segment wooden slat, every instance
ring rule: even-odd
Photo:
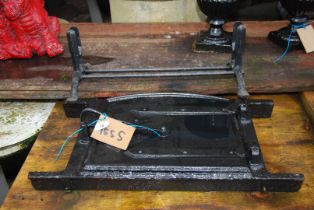
[[[175,34],[179,33],[184,34],[194,33],[208,28],[208,24],[204,22],[205,23],[138,23],[140,24],[132,23],[99,24],[93,23],[76,23],[64,24],[62,25],[61,34],[65,34],[68,29],[72,26],[79,27],[82,35],[86,37],[88,36],[92,37],[99,36],[143,36],[152,35]],[[269,31],[273,31],[285,26],[290,22],[286,21],[244,21],[247,28],[247,33],[249,37],[267,37]],[[232,23],[227,23],[225,26],[225,30],[232,31]]]
[[[220,53],[200,54],[192,52],[191,47],[197,31],[207,28],[206,24],[200,23],[190,24],[67,24],[62,26],[61,41],[66,48],[65,30],[74,25],[80,27],[84,50],[85,62],[95,65],[100,68],[162,67],[219,65],[226,63],[229,59],[230,55]],[[288,23],[279,21],[280,22],[246,22],[248,30],[247,46],[244,56],[244,67],[247,86],[251,93],[268,93],[308,91],[314,89],[314,54],[305,54],[302,50],[290,53],[277,65],[273,61],[284,51],[266,39],[267,32],[281,27]],[[70,56],[67,48],[64,54],[56,58],[36,57],[30,60],[12,60],[0,63],[0,99],[65,99],[69,93],[72,68]],[[211,79],[207,77],[191,77],[189,78],[140,79],[119,79],[97,80],[82,83],[80,90],[81,97],[112,96],[143,92],[191,92],[207,94],[224,94],[235,93],[235,83],[233,79]]]
[[[14,183],[4,204],[4,209],[22,209],[30,207],[34,209],[127,209],[211,209],[313,209],[314,179],[314,151],[313,142],[314,136],[310,129],[309,123],[297,95],[280,95],[274,96],[269,95],[265,96],[256,96],[252,98],[266,98],[273,99],[275,103],[273,116],[269,119],[255,119],[254,122],[257,134],[268,170],[273,173],[283,172],[288,173],[303,173],[306,179],[300,191],[296,193],[267,193],[263,194],[257,193],[233,192],[179,192],[145,191],[134,192],[128,191],[75,191],[71,192],[55,191],[37,191],[33,189],[31,184],[27,177],[29,171],[62,171],[66,165],[73,147],[74,140],[66,147],[59,161],[54,160],[66,136],[76,130],[79,125],[78,119],[66,119],[60,102],[54,109],[45,127],[40,134],[33,147],[17,178]]]
[[[312,122],[314,126],[314,92],[303,92],[301,95],[302,100],[304,108],[305,108],[305,110],[312,121]]]

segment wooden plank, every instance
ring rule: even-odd
[[[92,37],[99,36],[97,37],[108,36],[139,36],[173,34],[193,34],[202,30],[206,30],[208,28],[208,24],[204,22],[205,23],[130,23],[108,24],[86,23],[78,23],[62,24],[61,30],[61,34],[65,34],[69,27],[75,26],[80,28],[81,35],[85,37]],[[266,37],[270,31],[278,30],[279,28],[287,26],[288,22],[289,21],[244,21],[247,28],[247,35],[250,37]],[[232,23],[228,22],[225,26],[225,30],[232,31]]]
[[[206,24],[196,23],[192,24],[79,24],[63,25],[61,41],[66,48],[65,30],[74,25],[79,27],[82,33],[82,39],[84,48],[85,62],[94,65],[98,68],[162,67],[219,65],[226,63],[230,55],[220,53],[200,54],[191,52],[191,47],[197,32],[202,29],[206,28]],[[287,22],[246,22],[249,33],[246,50],[244,57],[244,69],[246,73],[247,87],[251,93],[267,93],[308,91],[314,89],[314,64],[313,60],[314,54],[305,54],[302,50],[290,53],[278,64],[272,63],[283,51],[279,47],[265,39],[266,32],[284,26]],[[0,63],[0,99],[64,99],[69,93],[72,68],[69,53],[67,49],[64,55],[52,59],[45,57],[40,58],[36,57],[30,60],[11,60]],[[160,79],[112,79],[87,82],[83,81],[80,87],[81,97],[112,96],[143,92],[191,92],[207,94],[224,94],[235,93],[235,82],[231,79],[212,79],[208,77],[192,77],[179,79],[168,78]]]
[[[305,111],[306,111],[309,117],[312,121],[312,122],[314,126],[314,92],[303,92],[301,95],[301,97]]]
[[[310,129],[309,122],[297,95],[268,95],[266,96],[255,96],[251,98],[266,98],[273,99],[275,103],[273,117],[269,119],[254,119],[257,134],[268,170],[273,173],[283,172],[290,173],[303,173],[306,179],[300,191],[296,193],[265,193],[225,192],[179,192],[145,191],[132,192],[128,191],[75,191],[71,192],[55,191],[35,191],[27,177],[29,171],[58,171],[64,169],[69,158],[74,142],[68,144],[57,163],[54,159],[66,136],[79,127],[79,119],[67,119],[64,115],[61,104],[57,104],[45,127],[40,134],[33,147],[17,178],[14,183],[4,204],[4,209],[18,209],[30,206],[34,209],[145,209],[313,209],[314,205],[312,197],[314,190],[314,153],[313,142],[314,136]]]

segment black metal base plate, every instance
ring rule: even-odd
[[[88,102],[101,112],[105,112],[112,117],[124,121],[152,127],[161,131],[163,137],[158,137],[147,131],[138,129],[135,134],[127,151],[122,151],[97,141],[82,133],[78,138],[67,167],[64,172],[31,172],[29,176],[35,189],[42,190],[90,190],[94,189],[111,190],[162,190],[217,191],[225,190],[236,191],[297,191],[301,186],[304,176],[300,174],[270,174],[266,171],[252,121],[247,111],[247,107],[240,101],[201,95],[168,93],[170,94],[144,94],[113,98],[106,100],[95,100]],[[271,116],[272,102],[253,102],[251,106],[260,112],[260,116]],[[85,120],[90,121],[99,117],[91,115]],[[73,112],[72,117],[77,115]]]
[[[269,32],[268,39],[280,46],[281,48],[286,49],[288,45],[288,42],[290,34],[290,27],[286,27],[276,31]],[[303,46],[301,41],[297,34],[295,32],[291,38],[291,45],[289,50],[294,50],[303,49]]]
[[[228,53],[232,52],[232,33],[227,32],[223,31],[223,35],[220,37],[211,37],[208,33],[210,32],[206,31],[202,31],[197,38],[194,43],[192,48],[194,52],[202,53],[207,52],[213,52]]]

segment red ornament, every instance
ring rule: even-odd
[[[31,58],[34,51],[40,56],[47,55],[50,57],[56,56],[63,53],[63,47],[58,41],[57,37],[60,32],[60,25],[56,17],[49,17],[44,7],[44,0],[0,0],[0,60],[4,60],[12,58]]]

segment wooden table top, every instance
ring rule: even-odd
[[[225,64],[229,60],[230,54],[217,53],[201,54],[192,52],[192,44],[198,32],[208,28],[206,23],[165,24],[87,24],[63,24],[60,40],[66,49],[64,55],[54,58],[38,57],[28,60],[11,60],[0,63],[0,99],[63,99],[69,97],[72,69],[70,56],[67,47],[65,35],[70,26],[77,26],[81,32],[85,62],[93,65],[97,68],[165,67],[214,66]],[[248,89],[252,93],[268,93],[297,92],[314,90],[314,53],[307,54],[302,50],[289,53],[280,63],[275,64],[274,60],[282,54],[284,50],[265,38],[270,31],[277,30],[287,25],[287,21],[263,22],[256,22],[244,22],[247,28],[247,44],[244,56],[244,65],[245,77]],[[224,94],[235,93],[236,85],[233,79],[213,79],[209,77],[189,77],[175,80],[171,78],[156,79],[112,79],[88,81],[83,81],[80,90],[80,97],[102,97],[144,92],[190,92],[206,94]],[[226,30],[231,30],[231,23],[226,25]]]
[[[19,209],[23,208],[42,209],[132,209],[245,209],[313,209],[314,179],[314,150],[313,141],[314,137],[309,119],[306,115],[302,106],[298,95],[265,95],[251,97],[273,99],[275,103],[273,115],[271,119],[255,119],[254,123],[264,157],[267,169],[273,173],[281,172],[288,173],[301,173],[305,174],[305,180],[300,191],[296,193],[263,193],[231,192],[181,192],[147,191],[74,191],[70,192],[56,191],[35,191],[27,177],[29,171],[59,171],[65,168],[74,144],[73,140],[65,149],[59,161],[55,162],[56,155],[66,136],[67,136],[79,127],[79,119],[66,119],[60,102],[56,105],[49,119],[34,145],[28,157],[12,187],[4,204],[4,209]]]
[[[305,110],[312,121],[312,122],[314,126],[314,91],[310,91],[312,92],[303,92],[301,95],[301,97]]]

